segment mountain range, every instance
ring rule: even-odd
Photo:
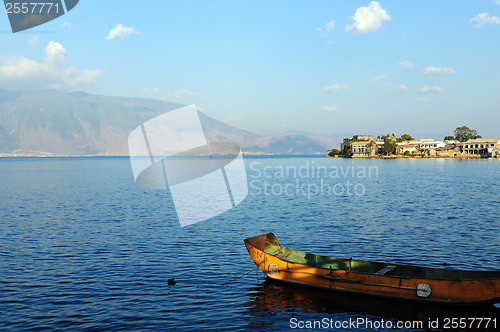
[[[113,97],[89,94],[84,92],[64,92],[53,90],[33,90],[12,91],[0,88],[0,153],[20,155],[128,155],[128,136],[131,131],[146,121],[166,112],[176,109],[185,105],[152,99]],[[208,141],[224,141],[238,144],[243,152],[268,154],[323,153],[337,145],[340,139],[334,135],[327,137],[296,131],[291,131],[280,134],[262,136],[225,124],[199,111],[200,120]]]

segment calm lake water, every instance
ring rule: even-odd
[[[500,270],[500,160],[352,160],[332,158],[292,157],[245,157],[250,195],[237,207],[209,220],[181,228],[177,220],[172,199],[166,191],[140,189],[134,182],[128,158],[0,158],[0,329],[16,331],[30,330],[177,331],[193,330],[236,331],[291,331],[291,319],[306,321],[326,319],[336,322],[363,319],[376,324],[382,322],[442,320],[455,317],[495,317],[500,327],[499,308],[494,306],[474,310],[433,307],[346,296],[287,286],[267,280],[250,259],[242,240],[247,237],[274,231],[281,244],[294,249],[335,256],[428,266],[480,270]],[[179,281],[175,286],[167,286],[169,277]],[[374,330],[362,325],[358,330]],[[376,330],[390,330],[384,326]]]

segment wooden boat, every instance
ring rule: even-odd
[[[426,302],[469,305],[500,303],[500,271],[471,271],[401,265],[324,256],[312,254],[294,250],[281,246],[273,232],[244,239],[245,244],[252,259],[258,268],[270,278],[283,281],[289,283],[357,294],[371,295]]]

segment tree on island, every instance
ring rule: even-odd
[[[397,144],[395,140],[389,137],[385,137],[384,142],[384,149],[387,154],[388,155],[394,152]]]
[[[398,142],[408,141],[413,140],[413,137],[411,135],[407,134],[403,134],[400,138],[397,139]]]
[[[454,132],[455,136],[455,139],[461,142],[465,142],[471,139],[481,138],[481,136],[477,134],[477,131],[469,128],[466,126],[460,126],[462,127],[457,127]]]
[[[329,151],[328,155],[333,157],[334,156],[340,155],[341,154],[340,150],[336,149],[330,149],[332,150],[327,150],[328,153]]]
[[[403,134],[401,137],[401,139],[406,140],[413,140],[413,137],[411,135],[407,134]]]
[[[390,134],[382,135],[377,136],[378,139],[381,139],[385,141],[388,138],[394,139],[398,142],[406,141],[415,139],[410,135],[408,134],[403,134],[400,138],[396,138],[395,134],[393,132],[390,136]]]

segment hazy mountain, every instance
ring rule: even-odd
[[[53,90],[27,91],[11,91],[0,88],[0,153],[72,155],[128,155],[127,143],[130,132],[142,123],[158,115],[182,106],[174,103],[149,99],[101,96],[80,92],[67,93]],[[208,139],[212,141],[227,141],[237,143],[243,151],[259,153],[325,153],[327,148],[331,148],[331,143],[317,137],[292,132],[276,135],[262,136],[230,126],[199,112],[201,123]]]
[[[39,153],[58,154],[127,154],[127,138],[131,130],[147,120],[162,112],[174,109],[180,105],[170,103],[144,99],[107,97],[79,92],[75,93],[67,93],[51,90],[13,92],[9,93],[4,90],[0,92],[0,125],[3,129],[2,141],[0,147],[0,152]]]
[[[201,112],[199,112],[200,121],[201,121],[203,129],[208,139],[212,141],[223,141],[232,142],[237,144],[243,149],[256,143],[254,142],[261,137],[256,134],[243,130],[237,128],[226,124],[222,122],[212,118]]]
[[[242,149],[251,152],[278,153],[316,153],[321,152],[326,154],[327,148],[317,141],[309,137],[290,133],[283,133],[285,134],[271,135],[257,138],[254,142],[254,145],[246,147]]]
[[[331,134],[326,136],[324,135],[319,135],[315,133],[311,133],[306,131],[296,130],[291,130],[284,133],[287,134],[293,134],[308,137],[314,140],[322,146],[327,147],[330,149],[338,145],[339,145],[342,140],[342,137],[348,137],[337,134]]]

